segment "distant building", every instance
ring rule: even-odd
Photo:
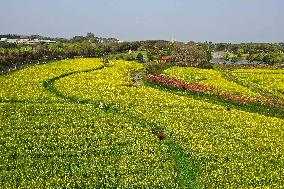
[[[36,39],[32,40],[28,39],[15,39],[1,38],[1,40],[0,41],[3,42],[18,44],[27,44],[31,45],[38,44],[47,44],[56,43],[56,41],[46,40],[42,40]]]
[[[16,42],[19,44],[25,44],[30,40],[28,39],[20,39]]]
[[[46,43],[51,44],[52,43],[56,43],[56,41],[46,40],[40,40],[40,43]]]
[[[17,39],[7,39],[6,42],[11,43],[17,43]]]

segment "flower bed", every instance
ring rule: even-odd
[[[243,96],[234,94],[226,93],[218,93],[218,89],[214,88],[214,87],[203,84],[197,83],[188,83],[176,78],[170,77],[163,74],[157,76],[151,75],[150,74],[147,78],[148,81],[168,86],[173,88],[186,90],[187,91],[198,93],[202,93],[211,95],[215,95],[222,99],[227,100],[233,101],[233,102],[241,104],[252,104],[271,105],[272,107],[273,103],[270,100],[252,97]]]
[[[212,91],[213,89],[212,87],[201,84],[195,83],[187,83],[181,80],[174,78],[169,77],[165,75],[162,74],[158,76],[150,75],[148,76],[147,80],[151,81],[152,82],[156,82],[158,83],[167,85],[174,88],[183,89],[190,91],[197,92],[203,92]]]

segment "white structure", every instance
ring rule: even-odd
[[[1,38],[0,42],[1,40],[1,42],[5,42],[19,44],[28,44],[32,45],[35,44],[43,43],[47,44],[56,43],[56,41],[46,40],[42,40],[36,39],[32,40],[28,39],[13,39]]]

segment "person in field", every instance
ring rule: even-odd
[[[164,138],[164,134],[161,130],[159,133],[159,138],[161,143],[162,142]]]

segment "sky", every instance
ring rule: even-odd
[[[284,0],[0,0],[0,34],[37,34],[45,36],[69,38],[73,36],[84,35],[88,32],[93,32],[96,36],[107,37],[114,37],[124,41],[130,41],[152,39],[158,39],[184,41],[196,41],[229,42],[233,43],[248,42],[284,42]]]

